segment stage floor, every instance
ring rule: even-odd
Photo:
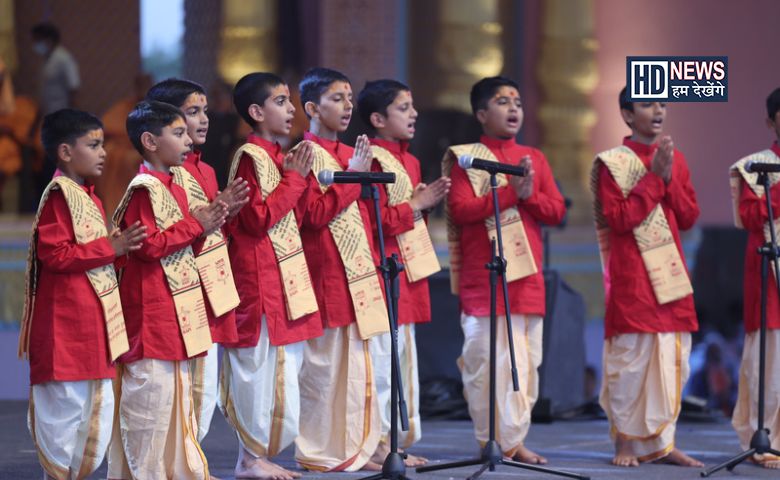
[[[628,469],[613,467],[609,464],[611,449],[606,421],[600,420],[587,421],[559,421],[549,424],[533,424],[526,445],[550,459],[549,466],[588,475],[594,479],[624,479],[628,478],[670,480],[699,478],[699,470],[665,465],[643,465],[638,468]],[[0,479],[41,479],[41,473],[32,441],[26,427],[26,402],[0,400]],[[470,421],[431,421],[423,423],[423,437],[420,443],[412,449],[413,453],[428,457],[433,463],[471,458],[477,452]],[[678,426],[677,438],[679,447],[710,465],[723,461],[739,450],[735,435],[729,423],[683,423]],[[203,444],[212,474],[222,479],[231,479],[236,455],[237,441],[221,415],[217,411],[210,432]],[[778,478],[780,473],[743,463],[733,473],[723,472],[710,477],[730,479]],[[562,478],[501,466],[494,472],[485,472],[484,478]],[[476,470],[473,466],[418,475],[410,469],[407,473],[411,477],[437,479],[465,478]],[[345,478],[358,479],[368,474],[360,473],[305,473],[303,478],[312,480]],[[279,462],[289,468],[295,468],[293,449],[289,448],[279,456]],[[105,464],[92,478],[105,478]]]

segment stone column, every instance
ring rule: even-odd
[[[595,54],[598,46],[594,36],[594,11],[593,0],[547,0],[542,5],[542,43],[540,61],[536,68],[544,98],[539,109],[543,140],[541,148],[549,160],[555,175],[561,182],[564,193],[575,202],[570,210],[570,222],[577,224],[585,224],[591,221],[591,198],[588,187],[590,168],[594,152],[590,148],[590,133],[598,117],[589,102],[590,95],[596,87],[598,76]]]

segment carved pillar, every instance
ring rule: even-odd
[[[218,73],[227,81],[232,84],[238,81],[243,75],[255,71],[265,71],[276,72],[278,64],[277,52],[279,49],[277,43],[277,0],[223,0],[221,38],[221,42],[218,58]]]
[[[589,104],[589,97],[597,85],[598,75],[595,54],[598,46],[594,36],[594,23],[593,0],[548,0],[543,3],[541,57],[536,71],[544,97],[539,112],[543,138],[542,149],[548,158],[555,175],[561,182],[564,193],[574,201],[570,214],[571,223],[584,224],[591,221],[591,199],[588,187],[589,173],[593,155],[590,145],[590,134],[597,118],[595,111]]]

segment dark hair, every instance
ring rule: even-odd
[[[400,92],[405,91],[411,91],[408,86],[398,81],[390,79],[379,80],[367,82],[358,96],[357,104],[360,117],[367,126],[373,130],[374,128],[370,120],[371,114],[376,112],[386,117],[387,115],[387,107],[392,104]]]
[[[320,67],[315,67],[306,72],[299,85],[299,90],[301,99],[301,103],[304,108],[304,113],[306,102],[312,102],[318,105],[321,97],[328,88],[334,83],[339,81],[347,83],[350,83],[349,79],[342,73],[331,69]],[[309,117],[308,113],[305,114]]]
[[[625,110],[633,112],[634,110],[633,102],[628,100],[627,88],[623,87],[619,95],[619,105],[621,110]]]
[[[519,87],[516,82],[508,78],[502,76],[488,77],[482,79],[473,85],[470,94],[470,101],[473,115],[479,110],[486,109],[489,101],[500,87],[505,86],[511,87],[515,89],[519,92]]]
[[[233,90],[233,102],[236,109],[245,122],[254,128],[256,123],[249,114],[248,110],[251,105],[255,104],[262,106],[269,97],[273,87],[285,84],[284,80],[280,77],[272,73],[260,72],[255,72],[243,76],[236,84]]]
[[[56,44],[60,42],[60,33],[58,28],[49,22],[42,22],[33,26],[30,31],[32,36],[36,38],[46,39],[51,41]]]
[[[777,88],[767,97],[766,102],[767,113],[770,120],[774,120],[777,113],[780,109],[780,88]]]
[[[144,154],[144,149],[141,141],[141,137],[144,132],[149,132],[155,135],[161,135],[163,128],[169,126],[178,118],[184,120],[184,116],[178,108],[170,104],[151,100],[145,100],[138,103],[128,115],[126,122],[126,127],[129,138],[136,149],[139,153]]]
[[[146,94],[146,100],[156,101],[170,104],[179,108],[181,108],[191,93],[197,93],[206,95],[205,89],[198,83],[183,79],[173,78],[169,78],[153,85]]]
[[[49,159],[55,162],[59,161],[57,150],[59,146],[64,143],[74,145],[77,139],[91,131],[104,128],[102,122],[96,117],[88,112],[67,108],[46,115],[43,120],[41,131],[41,139],[46,154]]]

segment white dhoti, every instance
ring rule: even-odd
[[[408,431],[401,430],[400,415],[398,421],[398,444],[400,448],[408,448],[421,438],[421,427],[419,409],[419,381],[414,323],[398,326],[398,352],[404,396],[407,406],[409,425]],[[391,342],[390,333],[374,336],[370,341],[370,347],[377,393],[378,402],[381,419],[381,443],[390,444],[389,438],[391,407]]]
[[[307,341],[300,378],[301,402],[300,434],[296,440],[296,460],[306,469],[322,471],[357,471],[366,464],[377,448],[381,433],[381,421],[379,413],[369,344],[370,340],[360,340],[357,325],[353,323],[346,327],[326,329],[321,337]]]
[[[652,461],[666,456],[673,450],[676,424],[680,409],[682,389],[689,376],[689,358],[691,347],[691,335],[687,331],[666,333],[638,333],[620,334],[605,340],[603,355],[603,375],[600,402],[610,421],[610,435],[614,441],[619,434],[623,440],[630,441],[634,453],[640,462]]]
[[[752,435],[757,429],[758,403],[759,355],[759,332],[757,331],[746,334],[740,371],[737,403],[732,418],[732,424],[736,431],[743,449],[748,449]],[[780,451],[780,378],[776,372],[780,372],[780,329],[771,329],[766,332],[766,348],[764,410],[764,427],[770,429],[770,439],[772,448]],[[772,455],[764,455],[763,461],[779,459]]]
[[[531,423],[531,411],[538,397],[538,371],[542,358],[542,341],[543,319],[535,315],[511,315],[513,338],[520,391],[513,391],[506,321],[504,316],[497,317],[496,374],[496,438],[506,456],[513,456],[526,437]],[[464,335],[462,355],[458,360],[464,386],[464,395],[467,401],[477,440],[483,445],[489,439],[490,335],[490,317],[477,317],[461,314],[461,324]]]
[[[31,386],[28,415],[28,426],[37,450],[39,461],[48,475],[59,480],[83,479],[93,473],[102,462],[110,441],[114,406],[114,399],[110,379],[64,382],[53,381]]]
[[[298,377],[302,364],[305,341],[278,347],[270,344],[267,329],[263,318],[258,346],[224,350],[223,365],[220,381],[220,406],[226,418],[236,432],[241,446],[256,457],[274,456],[292,443],[298,434],[300,411],[300,395]]]
[[[189,366],[189,361],[167,361],[152,359],[145,359],[123,365],[118,414],[119,431],[122,448],[120,452],[113,443],[109,460],[109,478],[157,480],[185,478],[190,479],[209,479],[208,465],[196,437],[198,429],[192,399]]]
[[[200,443],[208,433],[217,401],[219,385],[218,354],[218,346],[215,342],[208,351],[206,356],[189,359],[192,385],[192,396],[194,411],[198,427],[197,438]]]

